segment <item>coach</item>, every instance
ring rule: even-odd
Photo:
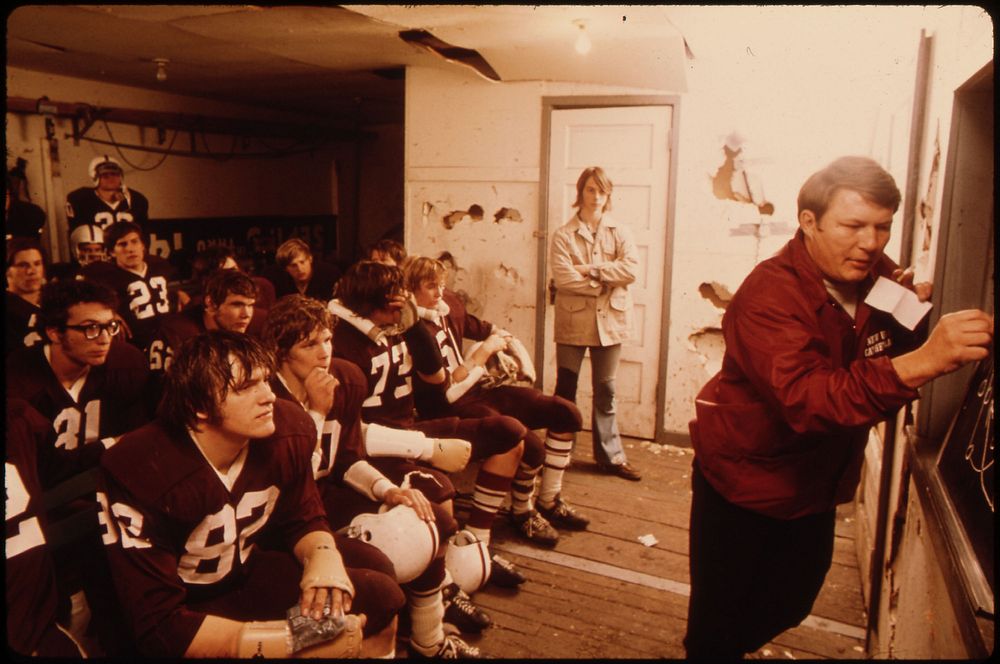
[[[868,306],[863,300],[880,275],[912,287],[912,273],[904,273],[883,254],[901,195],[891,176],[870,158],[843,157],[808,178],[798,196],[799,231],[777,255],[759,264],[739,287],[722,321],[726,349],[721,370],[700,390],[690,428],[695,452],[690,527],[691,590],[685,646],[689,658],[737,658],[754,651],[808,615],[832,561],[836,505],[851,500],[857,487],[869,428],[917,396],[916,387],[986,355],[992,337],[993,319],[982,311],[970,310],[942,316],[924,344],[889,315]],[[914,288],[922,299],[930,297],[929,283]]]

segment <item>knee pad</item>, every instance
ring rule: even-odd
[[[556,394],[555,396],[549,397],[550,403],[548,410],[552,418],[548,428],[555,433],[574,433],[580,431],[583,425],[582,415],[575,403]]]
[[[563,367],[559,367],[557,371],[557,380],[555,390],[555,395],[575,403],[576,399],[578,379],[579,377],[577,373]]]
[[[525,436],[528,431],[526,427],[513,417],[500,415],[483,418],[481,430],[483,434],[489,438],[493,445],[493,454],[506,452],[516,446]]]
[[[358,538],[350,537],[343,532],[335,532],[334,537],[337,548],[341,555],[345,566],[351,570],[364,569],[395,578],[395,569],[392,561],[388,556],[375,546],[368,542]],[[340,530],[346,531],[346,527]]]
[[[393,577],[368,569],[352,569],[350,571],[357,593],[352,602],[351,612],[357,614],[362,613],[366,615],[367,621],[363,629],[364,635],[369,637],[377,634],[387,627],[406,604],[405,594]]]

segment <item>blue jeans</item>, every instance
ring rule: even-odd
[[[586,350],[590,350],[593,394],[591,423],[594,459],[599,463],[621,464],[627,462],[615,416],[615,377],[621,352],[621,345],[601,346],[577,346],[556,344],[556,358],[558,371],[555,394],[575,403],[579,373]]]

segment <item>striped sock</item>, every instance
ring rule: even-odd
[[[495,519],[496,515],[511,487],[512,478],[500,476],[481,468],[477,476],[473,497],[473,503],[466,527],[478,535],[481,530],[489,531]]]
[[[528,466],[522,461],[512,482],[511,489],[511,507],[513,513],[519,515],[529,513],[533,508],[532,502],[535,486],[535,481],[543,466],[538,466],[533,468]]]
[[[426,656],[435,654],[438,646],[444,639],[443,623],[444,609],[441,588],[426,592],[409,591],[407,595],[411,620],[411,646]]]
[[[574,442],[573,434],[557,434],[569,436],[568,439],[555,438],[556,434],[549,432],[545,441],[545,457],[540,489],[537,498],[537,502],[547,508],[552,506],[561,490],[563,477],[565,470],[569,465]]]

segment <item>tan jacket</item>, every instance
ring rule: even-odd
[[[605,213],[595,235],[591,235],[587,226],[575,215],[554,233],[550,251],[551,272],[557,289],[555,307],[555,342],[568,345],[605,346],[618,344],[630,337],[632,323],[632,298],[627,286],[635,281],[638,264],[637,251],[630,230]],[[581,275],[575,266],[590,265],[589,276]]]

